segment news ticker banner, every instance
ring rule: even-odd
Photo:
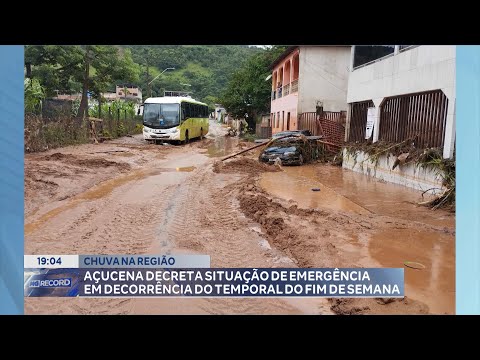
[[[287,268],[210,268],[210,257],[206,255],[66,255],[25,255],[24,297],[195,297],[366,297],[404,297],[404,268],[313,268],[309,269]]]

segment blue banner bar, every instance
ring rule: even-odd
[[[480,314],[480,184],[480,46],[457,46],[457,75],[456,79],[457,97],[457,136],[458,140],[456,150],[457,181],[456,194],[456,309],[456,314]]]
[[[0,163],[0,314],[24,314],[23,281],[24,225],[24,91],[23,87],[24,79],[24,46],[0,46]]]

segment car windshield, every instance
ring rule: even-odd
[[[149,127],[156,128],[170,128],[179,125],[179,104],[153,104],[145,104],[144,107],[143,124]]]
[[[266,149],[265,152],[294,152],[298,149],[294,146],[288,146],[288,144],[284,144],[279,146],[278,145],[274,146],[272,146]]]
[[[280,132],[273,135],[274,139],[275,138],[286,136],[293,136],[306,135],[304,132],[298,131],[288,131],[284,132]]]

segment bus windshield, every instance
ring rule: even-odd
[[[168,128],[179,125],[179,104],[159,104],[149,103],[144,105],[143,124],[146,126],[154,128]]]

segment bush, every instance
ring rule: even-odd
[[[80,122],[70,117],[61,117],[53,119],[42,119],[40,116],[28,115],[25,118],[25,134],[24,132],[25,152],[31,152],[44,151],[49,149],[71,145],[80,144],[89,142],[88,128],[86,122]]]

